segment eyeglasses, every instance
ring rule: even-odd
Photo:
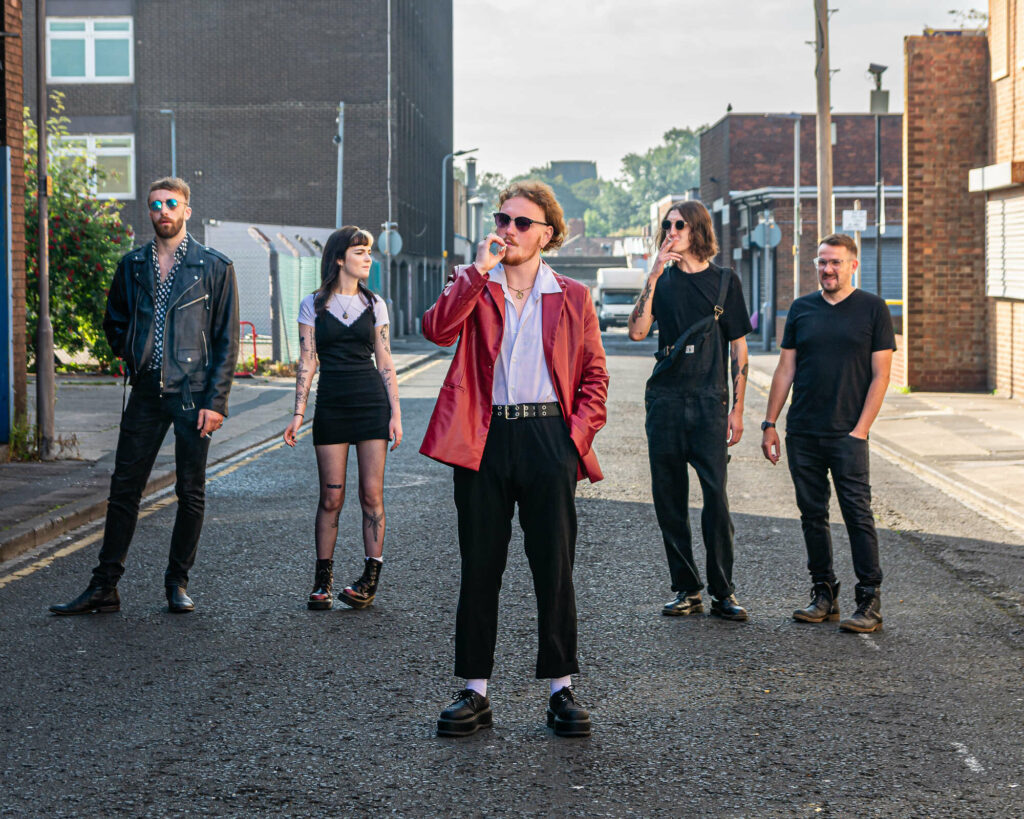
[[[851,259],[828,259],[817,257],[812,260],[819,269],[836,268],[836,270]]]
[[[667,219],[661,222],[661,229],[667,233],[674,225],[677,231],[681,231],[687,226],[685,220],[680,219],[673,221]]]
[[[176,210],[180,203],[178,199],[173,198],[169,198],[165,200],[155,200],[149,203],[150,210],[154,212],[159,212],[166,206],[168,210]]]
[[[528,231],[533,224],[538,224],[550,227],[549,223],[531,219],[524,216],[519,216],[514,218],[503,212],[495,212],[493,216],[497,229],[506,229],[514,221],[517,231],[522,232]]]

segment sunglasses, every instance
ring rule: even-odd
[[[506,229],[514,221],[517,231],[522,232],[528,231],[533,224],[538,224],[550,227],[549,223],[520,216],[514,218],[507,214],[502,212],[495,212],[493,216],[497,229]]]
[[[677,231],[681,231],[685,228],[686,224],[685,220],[680,219],[673,221],[665,219],[661,224],[662,231],[668,232],[674,225]]]
[[[165,200],[155,200],[149,203],[150,210],[154,212],[160,212],[166,204],[167,210],[176,210],[180,203],[178,199],[173,198],[169,198]]]

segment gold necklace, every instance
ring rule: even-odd
[[[525,288],[519,289],[509,285],[509,289],[515,291],[517,299],[522,300],[524,299],[526,291],[532,290],[533,285]]]

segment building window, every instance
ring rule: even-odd
[[[1009,64],[1009,33],[1008,0],[994,0],[990,3],[989,32],[989,39],[991,70],[991,77],[993,81],[1007,76]]]
[[[105,172],[105,178],[98,180],[94,187],[93,193],[100,197],[126,200],[135,198],[135,167],[134,134],[125,135],[72,135],[61,137],[58,143],[56,153],[66,155],[75,155],[84,157],[89,164]]]
[[[133,82],[133,23],[130,17],[75,18],[65,17],[52,17],[47,19],[47,78],[49,82],[66,83],[118,83]]]

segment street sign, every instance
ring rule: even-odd
[[[397,229],[386,230],[381,232],[377,240],[377,244],[379,252],[385,255],[395,256],[401,253],[403,244],[401,236]]]
[[[845,233],[858,232],[862,232],[867,230],[867,210],[843,210],[842,228]]]
[[[775,247],[780,243],[782,236],[781,229],[773,222],[767,224],[767,242],[765,238],[766,234],[766,224],[762,222],[757,225],[750,233],[750,242],[760,247]]]

